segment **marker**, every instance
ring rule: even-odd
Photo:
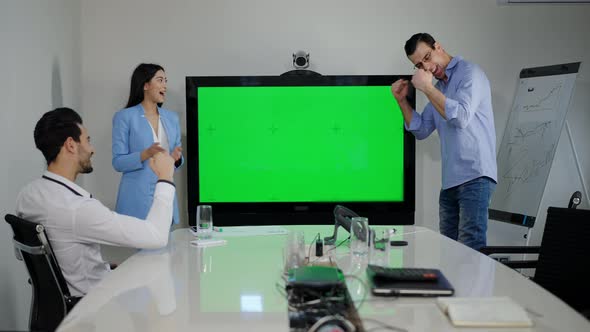
[[[223,229],[219,227],[213,227],[213,231],[219,232],[223,232]]]

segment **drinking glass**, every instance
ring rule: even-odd
[[[350,243],[351,253],[356,256],[364,256],[368,254],[370,237],[369,236],[369,231],[368,218],[364,217],[353,217],[351,220],[351,225],[350,236],[351,240]]]
[[[198,205],[197,208],[197,236],[201,238],[210,238],[213,232],[213,228],[212,207],[209,205]]]
[[[289,231],[287,238],[287,242],[284,250],[285,268],[285,273],[290,269],[301,267],[305,265],[305,246],[304,231]]]

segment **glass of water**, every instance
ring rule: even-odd
[[[351,219],[350,242],[351,254],[357,256],[364,256],[368,254],[369,248],[369,231],[368,218],[364,217],[354,217]]]
[[[197,208],[197,235],[201,238],[208,238],[212,236],[213,231],[213,227],[212,208],[210,205],[198,205]]]
[[[289,231],[287,238],[287,242],[285,248],[284,256],[285,264],[285,272],[288,272],[289,269],[297,268],[305,265],[305,246],[304,231]]]

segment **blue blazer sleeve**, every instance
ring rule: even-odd
[[[112,123],[112,164],[115,170],[119,172],[129,172],[143,168],[143,165],[141,161],[141,151],[135,152],[130,152],[129,146],[130,128],[130,120],[128,112],[119,111],[114,115]]]
[[[175,130],[174,141],[171,148],[172,152],[177,146],[181,146],[181,133],[178,115],[175,113],[171,113],[174,115],[172,116]],[[180,160],[181,160],[180,164],[175,168],[178,169],[184,164],[184,156],[182,155]]]

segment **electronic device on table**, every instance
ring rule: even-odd
[[[379,296],[450,296],[454,294],[454,289],[450,283],[445,277],[440,270],[429,268],[397,268],[368,265],[366,272],[371,285],[372,294]]]
[[[340,227],[344,228],[347,232],[351,233],[352,223],[352,218],[360,216],[357,213],[341,205],[337,205],[334,209],[333,214],[335,222],[334,231],[333,235],[328,237],[324,237],[324,244],[329,245],[335,244],[337,238],[338,228]],[[363,228],[356,231],[358,232],[357,237],[360,238],[366,238],[368,230]]]
[[[329,331],[364,331],[359,316],[348,292],[342,271],[336,267],[316,266],[307,266],[289,270],[288,278],[286,286],[290,332],[301,332],[311,330],[317,331],[323,328],[333,327]]]

